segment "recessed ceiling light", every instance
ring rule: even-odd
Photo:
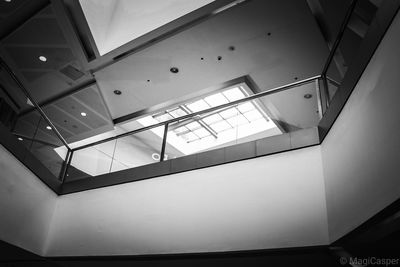
[[[305,100],[306,99],[308,99],[312,98],[312,94],[308,94],[310,93],[304,95]]]
[[[160,154],[156,153],[154,153],[151,155],[153,160],[155,161],[159,161],[161,157],[160,158]]]
[[[44,56],[39,56],[39,60],[43,62],[46,62],[47,60],[48,59]]]
[[[11,0],[5,0],[5,2],[11,2]]]
[[[18,138],[19,141],[23,141],[23,138],[19,137]]]
[[[87,113],[83,112],[79,113],[82,115],[80,116],[86,117],[87,115]]]
[[[114,90],[113,92],[115,93],[113,94],[120,95],[123,93],[119,90]]]
[[[176,67],[171,67],[170,69],[170,73],[171,72],[175,74],[179,72],[179,69]]]
[[[52,130],[53,129],[49,126],[46,126],[47,131],[48,130]]]

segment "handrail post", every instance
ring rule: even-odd
[[[67,149],[67,153],[63,162],[62,165],[59,175],[59,179],[61,182],[64,178],[66,170],[68,160],[69,160],[70,151],[71,150]]]
[[[327,78],[326,75],[322,75],[321,79],[322,79],[324,91],[325,97],[325,109],[328,109],[330,105],[330,95],[329,91]]]
[[[317,92],[317,103],[319,119],[322,119],[323,115],[325,112],[325,107],[323,105],[323,98],[321,90],[320,81],[320,79],[316,79],[315,82],[315,84]]]
[[[164,131],[162,145],[161,149],[160,162],[164,161],[165,151],[167,135],[169,123],[166,123],[164,127]]]
[[[62,173],[61,179],[61,183],[64,183],[65,179],[67,175],[67,172],[72,160],[73,153],[74,151],[70,149],[69,148],[67,155],[67,157],[65,161],[65,165]]]

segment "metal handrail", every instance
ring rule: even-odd
[[[340,42],[341,41],[344,34],[345,29],[346,29],[354,10],[358,0],[353,0],[350,5],[350,6],[347,11],[344,19],[341,25],[337,36],[335,40],[329,55],[322,71],[322,77],[325,77],[329,67],[333,59]]]
[[[161,162],[164,158],[167,130],[169,125],[175,122],[195,117],[200,115],[232,106],[251,100],[283,91],[314,81],[323,80],[326,97],[326,108],[329,108],[329,94],[327,86],[327,82],[328,78],[332,82],[336,82],[327,77],[327,72],[341,41],[347,26],[353,13],[358,0],[353,0],[349,6],[334,43],[323,68],[321,74],[316,76],[286,85],[278,87],[265,91],[228,103],[200,111],[159,123],[131,131],[95,142],[75,148],[71,150],[71,158],[73,152],[79,150],[114,140],[140,132],[159,127],[164,126],[164,130],[161,154]],[[67,165],[70,165],[70,161]]]
[[[98,141],[72,149],[72,151],[76,151],[106,142],[107,142],[137,133],[169,124],[182,120],[190,118],[207,113],[218,110],[223,108],[232,106],[251,100],[265,96],[273,94],[306,84],[321,78],[321,75],[317,75],[303,80],[282,86],[277,87],[269,90],[254,94],[238,100],[227,103],[207,109],[196,112],[162,122],[131,131],[118,135],[111,137]]]
[[[7,72],[24,93],[26,97],[30,100],[34,107],[53,130],[56,135],[68,150],[66,158],[64,162],[64,167],[60,175],[63,182],[67,172],[67,168],[70,166],[74,151],[83,149],[131,135],[151,129],[164,126],[164,131],[162,148],[161,153],[161,162],[164,158],[166,139],[168,128],[172,123],[196,117],[197,116],[240,104],[240,103],[248,101],[287,90],[321,79],[325,84],[324,89],[327,90],[327,80],[340,85],[335,81],[327,77],[327,73],[330,65],[331,65],[337,50],[342,40],[346,28],[357,4],[358,0],[352,0],[352,1],[347,11],[331,50],[326,61],[321,74],[316,76],[312,77],[306,79],[258,93],[238,100],[217,106],[189,114],[166,121],[144,127],[111,137],[85,145],[71,149],[64,138],[29,92],[20,81],[15,74],[0,56],[0,64]],[[329,105],[329,91],[327,95],[328,96],[326,106],[327,108]]]
[[[327,73],[330,66],[334,58],[336,52],[338,48],[351,17],[353,13],[358,0],[352,0],[352,1],[345,15],[345,17],[339,29],[338,33],[331,50],[326,61],[323,69],[321,74],[325,96],[325,104],[327,109],[330,105],[330,95],[328,87],[328,84],[327,79],[328,81]]]

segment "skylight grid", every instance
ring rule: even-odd
[[[202,121],[209,125],[213,123],[218,122],[222,120],[223,120],[223,119],[219,113],[211,115],[208,115],[202,118]]]
[[[231,102],[244,98],[246,96],[241,89],[242,88],[234,87],[236,88],[229,89],[223,92],[223,95]]]
[[[247,137],[270,130],[271,133],[280,131],[272,120],[270,121],[262,101],[256,99],[223,108],[170,124],[167,136],[167,143],[179,151],[186,155],[222,145],[242,138]],[[247,97],[250,94],[241,86],[234,87],[198,98],[160,113],[137,120],[149,124],[152,119],[159,122],[168,118],[177,118],[200,111],[215,107]],[[162,138],[163,134],[159,132],[155,133]]]
[[[222,93],[218,93],[204,98],[204,100],[209,106],[213,107],[228,103],[229,102],[230,102]]]
[[[264,116],[258,111],[256,106],[250,101],[229,108],[226,108],[212,115],[203,115],[201,119],[185,124],[185,125],[174,130],[174,133],[188,142],[199,140],[205,137],[212,136],[216,138],[215,134],[218,134],[222,132],[259,119]],[[165,111],[164,114],[160,113],[152,116],[160,122],[175,118],[224,104],[246,97],[245,92],[242,87],[235,87],[219,93],[216,93],[190,103],[181,105],[178,107]],[[210,130],[216,133],[211,135]]]
[[[202,99],[199,100],[194,102],[186,105],[192,112],[196,112],[200,111],[205,110],[211,107],[209,104]]]
[[[157,120],[159,122],[164,122],[169,120],[187,115],[188,113],[180,107],[158,113],[154,115],[153,114],[153,118]]]
[[[194,142],[210,135],[216,138],[215,134],[217,135],[224,131],[246,124],[263,117],[263,116],[251,100],[249,101],[230,108],[226,108],[214,114],[210,115],[209,114],[201,116],[202,118],[197,121],[190,122],[174,130],[174,133],[188,142]],[[160,122],[179,117],[213,107],[228,103],[246,97],[246,96],[241,87],[236,87],[231,89],[230,89],[203,98],[188,104],[184,104],[177,107],[152,116]],[[211,135],[210,130],[216,133]]]

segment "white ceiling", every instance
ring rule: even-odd
[[[212,0],[164,0],[162,1],[156,0],[79,0],[100,55],[103,55],[145,34],[203,6],[214,1]]]
[[[291,0],[267,1],[255,0],[225,11],[204,22],[128,57],[95,73],[101,91],[110,110],[112,117],[116,118],[173,100],[182,100],[202,90],[241,76],[249,75],[262,90],[266,90],[295,81],[295,76],[299,80],[320,74],[329,51],[305,1]],[[307,118],[311,106],[313,117],[317,116],[317,103],[314,89],[314,97],[303,105],[292,105],[301,110],[285,109],[287,113],[297,113],[298,117]],[[279,100],[275,106],[279,110],[281,105],[286,105],[290,101]],[[297,94],[303,103],[303,95],[311,89],[306,86],[303,92]],[[168,70],[175,65],[180,70],[178,74],[173,74]],[[116,89],[122,91],[122,95],[118,96],[113,93]],[[236,50],[230,51],[229,46],[234,46]],[[218,55],[223,58],[218,61]]]

